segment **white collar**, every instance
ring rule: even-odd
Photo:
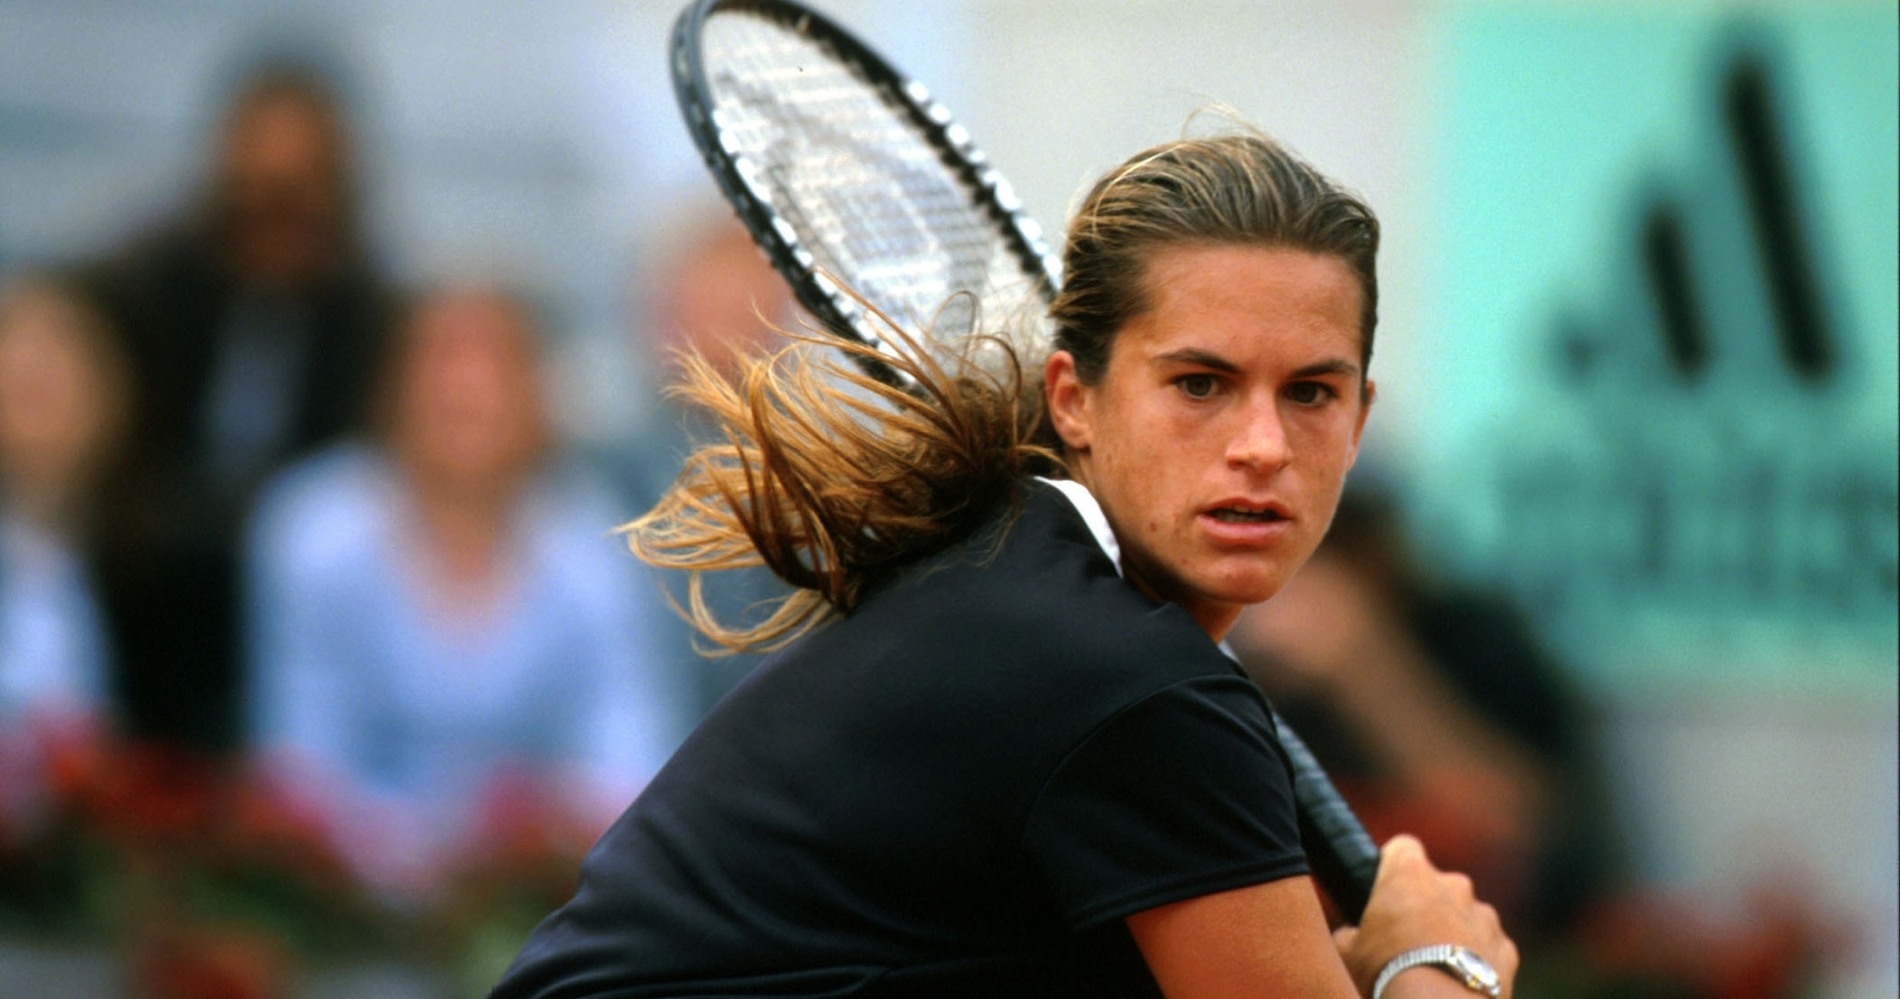
[[[1058,480],[1037,476],[1039,480],[1052,485],[1068,499],[1080,514],[1097,542],[1116,568],[1118,574],[1123,574],[1119,544],[1099,503],[1084,484],[1068,479]]]

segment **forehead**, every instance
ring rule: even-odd
[[[42,287],[22,286],[0,301],[0,346],[15,345],[13,349],[40,352],[52,351],[67,354],[86,354],[103,353],[99,333],[84,309],[60,293]]]
[[[1252,353],[1260,350],[1346,352],[1356,368],[1363,339],[1361,328],[1362,289],[1350,266],[1335,256],[1288,248],[1229,244],[1188,244],[1165,247],[1150,255],[1141,277],[1144,311],[1125,324],[1111,353],[1122,355],[1124,346],[1150,353],[1180,345]]]
[[[447,292],[425,300],[416,307],[406,324],[404,349],[412,355],[422,352],[463,354],[480,353],[531,356],[537,353],[538,341],[532,319],[518,303],[504,294],[481,290],[460,290]]]

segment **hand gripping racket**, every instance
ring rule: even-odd
[[[1057,287],[1057,263],[1007,182],[921,83],[905,77],[861,41],[825,17],[791,0],[697,0],[677,19],[671,41],[671,75],[686,124],[719,186],[802,304],[834,333],[887,351],[865,303],[912,330],[964,332],[1002,317],[1019,322],[1044,315]],[[1347,920],[1358,923],[1378,867],[1379,851],[1302,741],[1276,717],[1282,745],[1292,765],[1302,834],[1315,877]],[[903,375],[865,356],[871,374],[902,385]]]

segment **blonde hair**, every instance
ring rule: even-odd
[[[895,356],[814,333],[791,332],[792,345],[770,354],[745,353],[727,374],[694,351],[681,355],[682,377],[669,392],[712,418],[717,438],[690,454],[677,480],[651,511],[622,528],[634,553],[652,566],[689,571],[685,615],[715,648],[727,651],[764,651],[785,645],[832,617],[852,613],[871,586],[899,568],[963,538],[1014,502],[1016,487],[1027,475],[1055,467],[1055,455],[1030,441],[1040,417],[1039,396],[1026,392],[1014,349],[996,338],[973,337],[956,346],[928,348],[893,324],[887,340],[899,346]],[[703,596],[703,573],[763,565],[794,588],[754,624],[718,621]],[[900,389],[842,363],[837,351],[880,359],[915,382],[916,390]],[[1005,351],[1005,365],[978,364],[976,349]]]

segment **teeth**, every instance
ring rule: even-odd
[[[1231,523],[1245,523],[1266,522],[1279,519],[1278,515],[1269,510],[1255,511],[1249,511],[1232,508],[1224,508],[1213,511],[1212,515],[1218,520]]]

